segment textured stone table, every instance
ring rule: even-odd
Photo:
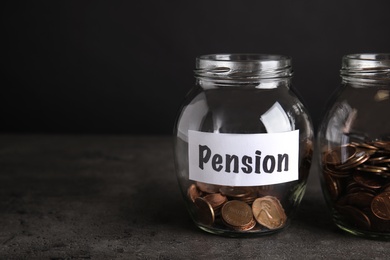
[[[241,239],[220,237],[203,232],[194,226],[187,213],[181,196],[174,172],[171,137],[143,136],[1,135],[0,143],[0,259],[274,259],[390,259],[390,242],[370,240],[355,237],[337,230],[330,221],[320,189],[317,173],[312,171],[306,193],[299,210],[290,227],[280,233],[262,237]]]

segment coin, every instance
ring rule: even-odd
[[[356,192],[350,193],[349,193],[341,199],[340,200],[339,204],[344,204],[354,206],[360,209],[362,209],[369,208],[374,197],[374,195],[370,193],[361,191]]]
[[[365,187],[372,189],[379,189],[382,187],[383,183],[383,178],[379,176],[364,172],[358,171],[356,171],[353,176],[353,179],[359,184]]]
[[[250,190],[248,188],[242,187],[238,187],[224,186],[219,189],[219,190],[222,194],[228,197],[235,198],[239,198],[244,197],[250,194]]]
[[[214,211],[212,207],[204,198],[200,197],[199,197],[195,199],[196,211],[197,220],[202,224],[207,225],[211,225],[214,223],[215,217]]]
[[[338,210],[341,214],[342,215],[347,218],[350,224],[362,229],[369,229],[371,226],[371,222],[367,215],[363,212],[355,207],[347,205],[348,206],[340,206],[339,205]]]
[[[390,141],[376,141],[372,143],[373,146],[389,151],[390,151]]]
[[[389,168],[388,167],[384,167],[371,165],[362,165],[362,167],[357,167],[357,170],[369,172],[375,173],[379,173],[384,172],[389,170]]]
[[[223,206],[221,210],[221,214],[223,222],[227,224],[229,226],[236,229],[246,228],[250,226],[253,221],[253,216],[252,211],[249,205],[244,202],[236,200],[232,200],[227,202],[223,205]]]
[[[252,207],[253,214],[257,222],[262,225],[270,229],[276,229],[282,227],[286,222],[287,218],[283,208],[278,199],[274,197],[270,196],[266,196],[261,198],[258,198],[253,202]]]
[[[371,158],[368,160],[367,161],[368,163],[373,164],[380,164],[384,162],[382,161],[387,159],[387,157],[386,156],[382,156],[380,157],[375,157]]]
[[[327,152],[325,156],[325,162],[328,164],[334,165],[338,165],[343,163],[349,160],[355,156],[357,150],[355,146],[348,144],[350,145],[341,146],[333,149]]]
[[[340,146],[340,151],[349,145],[356,147],[356,152],[344,162],[336,156],[338,149],[334,147],[332,156],[328,154],[324,154],[323,163],[323,182],[330,198],[333,202],[334,208],[339,214],[338,220],[343,222],[343,219],[356,228],[378,232],[390,232],[390,142],[377,140],[372,142],[352,142],[346,145]]]
[[[192,202],[195,202],[195,199],[201,195],[200,192],[195,184],[193,184],[188,188],[187,193],[188,197],[190,198]]]
[[[232,226],[233,229],[240,231],[247,231],[252,229],[256,226],[256,222],[252,217],[252,219],[248,225],[244,226]]]
[[[197,182],[196,184],[200,191],[201,190],[202,192],[209,193],[215,193],[219,192],[220,185],[219,187],[219,185],[209,184],[210,183]]]
[[[214,194],[209,194],[203,197],[212,207],[214,209],[215,213],[227,200],[226,196],[223,195],[219,193],[212,193]]]
[[[331,165],[324,165],[324,167],[323,169],[325,173],[327,173],[332,176],[338,178],[350,177],[351,173],[351,171],[347,170],[343,170],[335,169],[335,167]]]
[[[384,159],[382,159],[382,160],[377,163],[379,164],[385,164],[390,163],[390,158],[388,157]]]
[[[376,195],[376,191],[373,189],[369,189],[371,188],[364,187],[357,183],[355,184],[357,185],[352,185],[348,187],[347,186],[347,191],[348,195],[350,193],[360,192],[364,192],[374,195]]]
[[[336,169],[345,170],[354,168],[359,165],[363,163],[369,159],[370,157],[369,153],[365,152],[367,151],[361,150],[359,149],[354,155],[354,156],[344,163],[343,164],[335,165]]]
[[[324,174],[324,180],[327,185],[327,186],[329,189],[328,190],[332,199],[332,200],[336,200],[339,196],[340,194],[340,184],[338,180],[334,178],[330,175],[326,174]]]
[[[371,150],[377,150],[378,148],[372,145],[370,145],[366,143],[358,142],[360,143],[355,142],[351,142],[351,144],[357,147],[358,147]]]
[[[381,150],[377,150],[376,153],[377,155],[384,156],[390,156],[390,151],[389,150],[379,149]]]
[[[353,179],[359,184],[362,186],[372,189],[380,189],[382,186],[383,181],[382,177],[365,172],[357,171],[353,174]]]
[[[386,191],[381,193],[374,198],[371,203],[371,209],[375,216],[376,216],[381,219],[386,220],[390,220],[390,191]]]

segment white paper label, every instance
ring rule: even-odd
[[[279,133],[253,134],[232,134],[210,133],[189,130],[189,179],[196,181],[219,185],[236,186],[257,186],[283,183],[298,180],[299,176],[298,167],[299,155],[299,130]]]

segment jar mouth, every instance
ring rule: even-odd
[[[196,68],[194,72],[196,77],[204,77],[212,79],[235,80],[247,80],[270,79],[291,77],[293,73],[292,70],[291,60],[290,56],[269,54],[243,53],[237,53],[235,54],[209,54],[200,56],[196,58]]]
[[[361,53],[357,54],[353,54],[345,55],[342,60],[342,67],[340,73],[343,78],[348,78],[373,79],[377,79],[390,80],[390,53]]]

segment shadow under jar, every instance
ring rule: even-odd
[[[190,215],[196,225],[203,230],[215,234],[230,236],[248,236],[268,234],[282,230],[288,226],[304,194],[312,156],[313,131],[310,118],[305,108],[290,88],[290,83],[292,74],[291,61],[289,57],[278,55],[244,54],[214,54],[197,57],[195,71],[196,83],[183,102],[178,114],[174,129],[174,145],[176,173],[180,188]]]
[[[321,180],[323,192],[334,222],[341,229],[355,235],[371,238],[390,239],[390,233],[390,54],[351,54],[343,57],[341,70],[342,84],[329,104],[318,133],[319,158]]]

